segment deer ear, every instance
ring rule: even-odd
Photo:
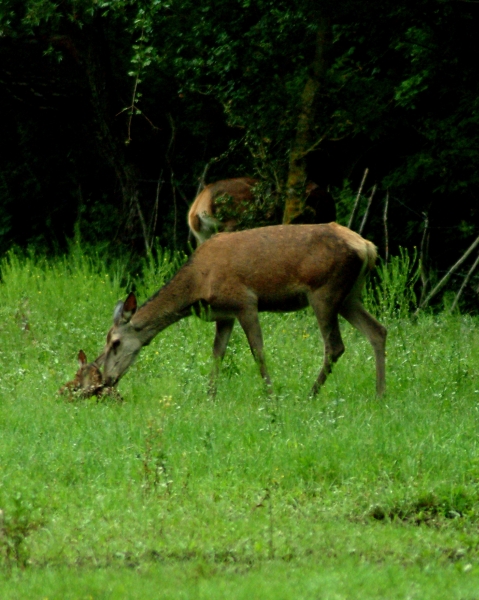
[[[125,301],[123,311],[124,315],[123,316],[129,320],[137,310],[137,302],[135,294],[131,291]]]
[[[123,312],[124,302],[120,300],[119,300],[116,305],[114,309],[113,317],[113,321],[114,325],[119,325]]]
[[[83,350],[80,350],[78,354],[78,358],[79,366],[81,367],[87,364],[87,359],[86,355]]]
[[[114,310],[113,319],[114,325],[118,325],[121,323],[119,322],[126,323],[128,322],[136,311],[137,307],[137,303],[135,295],[132,293],[130,293],[125,301],[125,302],[119,300]]]

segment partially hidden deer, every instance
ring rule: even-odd
[[[246,335],[253,355],[259,366],[261,374],[270,390],[271,382],[266,366],[259,315],[262,311],[285,312],[302,309],[309,305],[313,308],[324,343],[323,365],[311,392],[316,394],[331,371],[332,366],[345,351],[339,328],[338,315],[342,316],[367,337],[373,348],[376,364],[376,388],[378,396],[385,392],[385,353],[386,329],[364,309],[360,299],[361,289],[366,275],[374,266],[377,254],[375,246],[354,232],[335,223],[330,224],[273,226],[216,235],[198,247],[189,260],[166,285],[138,308],[135,295],[131,292],[124,302],[119,300],[114,310],[113,325],[108,333],[102,359],[104,363],[103,381],[106,386],[116,385],[135,359],[143,346],[148,345],[157,334],[183,318],[202,313],[206,319],[217,322],[213,348],[214,363],[209,390],[214,394],[220,365],[225,353],[235,320],[238,320]]]
[[[242,177],[222,180],[206,185],[193,202],[188,213],[188,224],[191,232],[196,239],[198,245],[204,242],[217,232],[230,232],[238,229],[238,219],[255,201],[254,188],[260,181],[254,178]],[[336,220],[336,210],[334,201],[330,194],[311,181],[306,186],[305,191],[307,210],[312,222],[317,223],[326,223]],[[227,211],[220,220],[217,213],[218,199],[226,197],[230,199],[231,214]],[[275,215],[270,214],[267,218],[268,223],[274,224]]]
[[[74,378],[59,389],[59,394],[63,394],[67,392],[71,395],[74,394],[82,398],[88,398],[94,395],[101,393],[104,387],[102,375],[100,369],[99,362],[95,361],[88,364],[86,353],[81,349],[78,354],[78,362],[79,368]]]

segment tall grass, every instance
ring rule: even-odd
[[[413,297],[400,291],[415,277],[414,265],[404,253],[379,269],[379,281],[368,290],[367,304],[388,324],[388,394],[383,401],[374,396],[374,365],[369,344],[347,324],[342,324],[346,352],[316,400],[307,396],[323,359],[319,331],[311,311],[282,315],[262,314],[263,331],[275,395],[268,398],[240,328],[235,328],[220,379],[217,399],[213,402],[206,394],[213,326],[191,317],[162,332],[141,355],[119,386],[125,402],[105,399],[67,402],[55,392],[75,372],[75,358],[80,346],[93,358],[102,348],[115,302],[133,285],[144,300],[169,278],[185,257],[159,251],[130,282],[120,265],[110,271],[99,257],[84,255],[78,245],[67,258],[51,260],[11,253],[1,264],[0,305],[0,510],[0,586],[2,598],[143,598],[147,597],[316,598],[474,598],[479,585],[479,505],[478,400],[479,328],[475,317],[421,314],[413,323],[407,318]]]
[[[396,319],[408,319],[411,314],[417,307],[417,299],[415,291],[415,286],[420,276],[420,265],[416,249],[410,255],[407,249],[399,247],[399,255],[391,257],[387,264],[380,258],[375,272],[367,285],[365,304],[377,317],[387,322]]]

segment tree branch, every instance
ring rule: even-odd
[[[348,228],[351,228],[353,222],[356,215],[363,187],[368,174],[368,168],[366,168],[359,188],[358,191],[354,206],[353,207],[348,224]]]
[[[374,196],[377,188],[377,184],[374,184],[372,191],[368,200],[368,203],[358,232],[361,236],[362,234],[365,226],[369,215],[369,212],[372,202]]]
[[[438,283],[419,306],[416,312],[416,315],[419,310],[425,307],[430,301],[446,284],[452,275],[464,262],[475,249],[479,244],[479,235],[475,240],[462,256],[450,269],[446,274]]]
[[[389,192],[389,190],[387,190],[386,195],[384,207],[383,218],[384,227],[385,247],[385,263],[389,262],[388,261],[389,253],[389,243],[388,226],[387,222],[388,216]]]
[[[479,263],[479,253],[475,261],[466,276],[458,292],[450,309],[451,314],[454,311],[463,292],[471,277],[477,267]]]

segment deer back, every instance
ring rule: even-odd
[[[294,294],[296,290],[308,291],[326,285],[333,286],[352,286],[356,281],[364,265],[373,266],[376,258],[375,246],[354,232],[335,223],[328,224],[272,226],[232,233],[219,234],[197,249],[191,260],[192,277],[198,274],[195,283],[199,297],[210,303],[220,302],[223,295],[238,297],[246,293],[259,299]]]

